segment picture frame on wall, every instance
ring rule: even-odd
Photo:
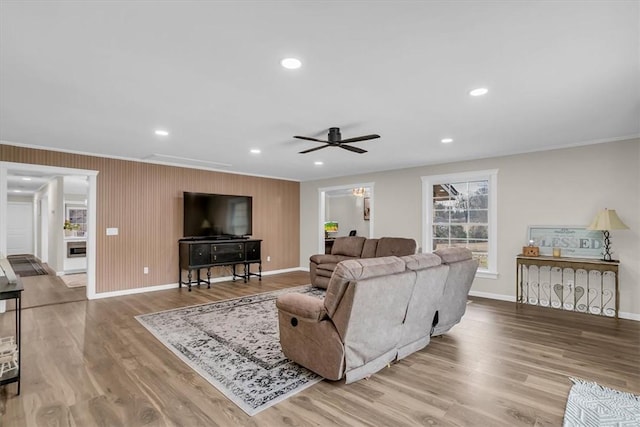
[[[365,199],[364,197],[364,220],[366,221],[370,220],[370,198],[366,197]]]
[[[527,241],[534,241],[533,246],[538,246],[540,255],[553,255],[553,248],[560,249],[563,257],[590,258],[601,258],[604,246],[603,232],[595,230],[587,230],[585,226],[528,226]]]

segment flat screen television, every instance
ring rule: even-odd
[[[184,192],[184,221],[183,234],[185,238],[237,238],[252,235],[252,196],[243,196]]]

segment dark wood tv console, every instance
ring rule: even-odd
[[[254,239],[198,240],[182,239],[179,242],[179,286],[187,285],[190,291],[193,284],[206,284],[210,289],[211,277],[211,267],[222,266],[233,266],[233,281],[237,278],[243,278],[245,284],[251,275],[256,276],[261,280],[262,271],[261,254],[261,240]],[[259,264],[259,273],[250,272],[250,264]],[[200,270],[207,268],[207,275],[206,280],[200,277]],[[236,265],[243,265],[242,274],[236,274]],[[187,281],[183,281],[183,270],[188,270]],[[193,273],[194,269],[196,272],[195,279]]]

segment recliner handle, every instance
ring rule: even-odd
[[[439,321],[439,313],[440,312],[436,311],[434,317],[432,321],[431,331],[430,332],[430,336],[432,336],[434,332],[435,328]]]

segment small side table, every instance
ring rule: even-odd
[[[24,288],[19,275],[17,278],[17,282],[9,285],[7,277],[0,277],[0,300],[8,300],[13,299],[15,302],[15,342],[18,351],[17,360],[18,368],[6,371],[0,378],[0,386],[12,383],[17,382],[17,396],[20,392],[21,356],[21,295]]]

